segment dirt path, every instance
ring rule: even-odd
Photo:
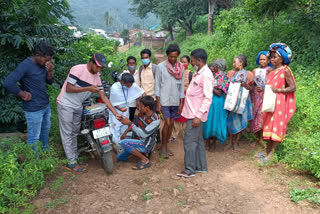
[[[213,153],[207,152],[208,174],[198,174],[193,178],[188,179],[180,178],[175,175],[184,168],[184,154],[182,136],[168,146],[176,155],[167,160],[161,159],[155,151],[152,157],[152,167],[141,171],[135,171],[131,169],[137,162],[137,158],[132,158],[127,162],[116,162],[116,167],[113,175],[107,176],[97,160],[89,159],[88,173],[75,176],[62,169],[57,180],[62,179],[63,182],[53,182],[49,187],[42,189],[34,201],[34,205],[38,208],[35,213],[66,213],[77,214],[88,213],[129,214],[138,213],[157,214],[182,213],[195,214],[199,213],[206,214],[216,213],[263,214],[320,213],[317,209],[313,209],[309,204],[297,205],[290,201],[286,179],[278,177],[271,178],[261,171],[253,157],[254,152],[248,143],[242,142],[242,149],[240,153],[235,153],[231,151],[223,152],[222,145],[218,146],[218,151]],[[156,61],[161,62],[166,58],[160,53],[156,53]]]
[[[183,143],[181,138],[168,146],[175,152],[175,156],[167,160],[160,160],[158,154],[154,154],[152,158],[152,168],[140,171],[135,171],[131,169],[137,161],[134,157],[127,162],[116,163],[116,169],[113,175],[107,177],[97,160],[89,160],[88,173],[75,176],[68,172],[62,173],[66,181],[59,192],[54,193],[61,198],[70,198],[67,204],[61,204],[53,209],[44,208],[38,209],[36,213],[145,213],[164,213],[239,213],[243,214],[270,213],[320,213],[315,209],[305,206],[297,205],[290,201],[286,191],[281,192],[275,182],[266,182],[263,174],[261,174],[256,164],[252,165],[253,161],[249,159],[250,146],[244,143],[241,153],[223,152],[222,146],[218,146],[218,151],[213,153],[207,153],[208,169],[208,174],[198,174],[192,179],[180,178],[174,175],[183,169]],[[48,187],[40,192],[35,201],[50,201]]]

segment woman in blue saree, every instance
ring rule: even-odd
[[[209,67],[213,74],[215,78],[214,87],[213,92],[212,103],[209,110],[208,119],[204,124],[203,133],[205,139],[207,139],[207,144],[210,152],[214,151],[216,147],[216,138],[222,143],[227,140],[227,112],[224,108],[224,104],[228,88],[230,82],[229,79],[224,71],[226,70],[226,61],[223,59],[217,59],[214,63],[210,64]]]

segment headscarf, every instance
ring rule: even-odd
[[[256,59],[256,64],[259,65],[260,65],[259,60],[260,56],[263,55],[267,56],[268,55],[268,51],[260,51],[257,56]]]
[[[283,64],[288,65],[291,63],[292,59],[292,52],[290,48],[284,43],[274,43],[270,45],[269,50],[267,56],[269,57],[271,54],[271,52],[275,52],[281,56],[284,58]]]
[[[230,81],[226,74],[224,72],[227,68],[226,64],[226,60],[224,59],[216,59],[213,64],[213,66],[218,66],[220,68],[221,72],[217,73],[216,74],[215,78],[217,82],[217,85],[214,87],[220,89],[226,94],[227,94],[228,86],[229,88]]]

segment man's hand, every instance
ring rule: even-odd
[[[116,116],[116,119],[120,121],[121,120],[123,116],[120,114],[116,113],[115,118]]]
[[[200,119],[196,117],[196,118],[193,119],[192,124],[193,129],[194,128],[199,127],[201,120]]]
[[[93,85],[92,85],[88,87],[88,91],[92,92],[93,93],[98,93],[99,91],[98,87]]]
[[[54,66],[51,62],[52,61],[47,61],[49,62],[46,62],[45,66],[48,72],[53,72]]]
[[[124,125],[129,125],[131,122],[129,119],[124,116],[121,117],[123,118],[119,121]]]
[[[259,92],[263,92],[264,90],[260,87],[262,86],[257,86],[257,91]]]
[[[30,101],[32,98],[32,94],[29,92],[25,91],[21,91],[18,93],[18,97],[19,96],[25,101]]]
[[[120,140],[122,140],[126,138],[126,134],[128,133],[125,132],[121,135]]]
[[[156,112],[159,114],[161,113],[161,106],[160,102],[157,102]]]
[[[122,112],[126,112],[127,110],[127,108],[125,107],[123,107],[118,109]]]
[[[177,115],[181,115],[183,107],[183,104],[180,104],[178,110]]]

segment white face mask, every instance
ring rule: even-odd
[[[197,65],[194,65],[193,67],[197,72],[199,68]]]

